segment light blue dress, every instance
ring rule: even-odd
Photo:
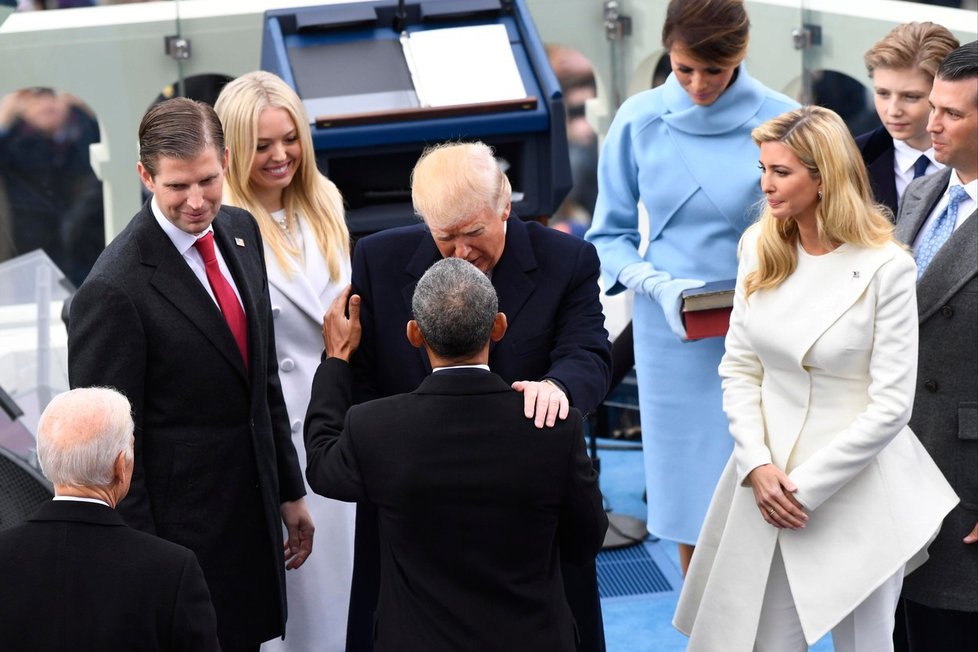
[[[735,82],[709,107],[695,105],[672,74],[662,86],[629,98],[618,111],[606,137],[599,161],[599,192],[592,226],[585,237],[597,247],[608,294],[625,291],[620,275],[625,266],[644,261],[675,278],[709,281],[736,278],[738,240],[758,214],[756,203],[763,197],[759,188],[758,149],[749,135],[754,127],[799,105],[795,101],[760,84],[740,65]],[[658,302],[638,290],[633,311],[636,367],[638,379],[648,504],[648,530],[658,537],[689,544],[695,544],[716,484],[733,448],[722,406],[718,367],[724,349],[721,337],[684,343],[670,331]],[[649,244],[643,259],[640,252],[638,201],[642,201],[649,215]]]

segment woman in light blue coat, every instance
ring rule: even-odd
[[[680,559],[684,574],[717,481],[732,450],[727,421],[721,407],[720,380],[716,370],[724,350],[721,337],[687,342],[680,309],[682,291],[710,281],[736,278],[736,244],[752,221],[760,195],[757,168],[758,151],[751,138],[752,128],[799,105],[750,77],[743,64],[749,37],[749,22],[742,0],[671,0],[663,28],[663,43],[670,55],[673,72],[662,86],[629,98],[618,111],[604,143],[599,162],[599,192],[593,223],[586,237],[599,251],[605,287],[610,295],[629,289],[635,292],[633,317],[648,504],[648,529],[653,535],[680,543]],[[639,201],[648,213],[648,248],[640,254]]]

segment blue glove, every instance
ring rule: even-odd
[[[681,340],[686,341],[686,331],[682,319],[682,292],[688,289],[703,287],[704,281],[689,279],[672,279],[665,281],[661,281],[653,286],[650,295],[660,306],[663,311],[666,321],[674,335]]]
[[[669,273],[655,269],[650,262],[643,261],[630,264],[621,270],[617,281],[639,294],[644,294],[658,303],[670,329],[680,340],[686,341],[686,333],[681,316],[682,292],[687,289],[702,287],[705,281],[689,279],[673,279]]]

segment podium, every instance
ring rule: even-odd
[[[482,141],[492,146],[513,187],[513,212],[525,220],[552,215],[572,185],[562,95],[524,0],[382,0],[370,2],[267,11],[264,17],[261,67],[280,76],[297,91],[308,112],[318,167],[337,184],[347,204],[347,224],[354,237],[415,222],[410,195],[410,171],[426,147],[445,141]],[[470,67],[460,71],[459,60]],[[521,89],[512,91],[514,81]]]

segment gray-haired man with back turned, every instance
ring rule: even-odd
[[[331,307],[323,326],[327,356],[315,377],[305,433],[308,454],[307,479],[316,492],[343,501],[371,500],[378,508],[381,557],[380,593],[373,626],[376,651],[413,650],[456,652],[464,650],[538,650],[576,652],[577,630],[564,591],[559,560],[592,561],[601,547],[607,523],[595,474],[585,451],[581,417],[576,411],[550,429],[540,431],[524,413],[524,397],[488,368],[490,342],[503,338],[507,319],[499,310],[494,288],[484,273],[463,259],[447,258],[432,265],[417,283],[412,304],[414,318],[407,323],[407,338],[414,347],[423,347],[434,370],[415,391],[352,406],[353,380],[348,360],[359,343],[359,295],[349,298],[349,320],[344,315],[349,289]]]
[[[191,550],[128,527],[114,509],[128,491],[133,469],[133,423],[128,400],[116,391],[103,388],[81,388],[57,396],[44,411],[38,425],[38,457],[44,473],[54,484],[56,497],[41,507],[27,523],[0,534],[0,640],[4,650],[94,652],[113,650],[219,651],[215,615],[201,568]]]

